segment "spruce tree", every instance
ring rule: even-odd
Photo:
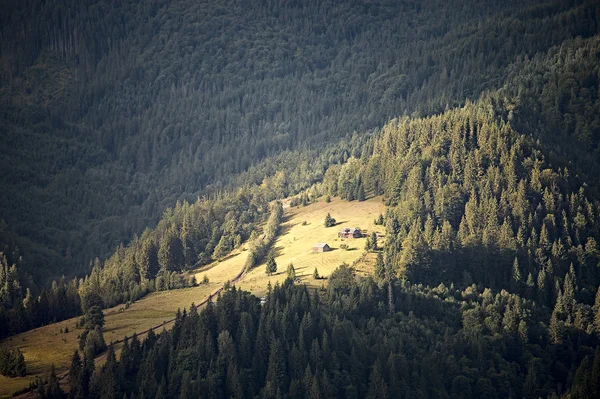
[[[271,275],[277,272],[277,266],[276,262],[272,253],[269,253],[266,264],[266,274]]]
[[[158,259],[161,270],[166,271],[181,271],[184,265],[184,259],[182,243],[175,231],[175,227],[171,226],[167,231],[161,241],[160,247],[158,251]]]
[[[512,273],[511,285],[513,292],[518,292],[521,286],[521,279],[522,279],[518,261],[517,257],[515,257],[514,260],[513,264]]]
[[[60,385],[55,369],[54,364],[51,365],[51,371],[45,391],[45,396],[44,394],[45,399],[61,399],[65,397],[64,391],[61,389]]]
[[[600,336],[600,286],[598,286],[598,287],[595,298],[595,303],[593,307],[594,311],[594,323],[595,331],[598,336]]]
[[[287,268],[287,272],[286,270],[287,275],[287,279],[293,282],[296,278],[296,274],[295,269],[292,263],[290,263]]]
[[[320,279],[320,276],[317,268],[315,267],[313,274],[313,278],[317,280]]]
[[[69,375],[70,397],[79,399],[84,397],[82,389],[83,364],[78,351],[76,349],[72,357],[71,365],[69,369]]]
[[[324,226],[327,227],[331,227],[335,225],[336,223],[336,219],[335,219],[328,213],[325,218],[324,222]]]

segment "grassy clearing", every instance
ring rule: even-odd
[[[326,283],[326,279],[314,280],[313,273],[316,266],[321,277],[326,277],[342,263],[352,264],[363,256],[366,238],[350,239],[340,239],[336,236],[342,227],[358,227],[368,233],[375,231],[384,232],[383,227],[374,225],[373,221],[380,213],[384,213],[385,207],[379,196],[363,202],[349,202],[335,198],[329,203],[322,201],[304,207],[287,209],[281,226],[280,233],[273,247],[278,268],[277,273],[271,276],[266,275],[264,262],[248,273],[237,285],[257,295],[264,295],[269,280],[273,284],[283,281],[286,277],[285,273],[289,263],[293,263],[296,271],[296,276],[306,285],[319,287]],[[318,242],[327,243],[333,250],[329,252],[316,254],[312,252],[313,245]],[[374,261],[374,254],[368,254],[358,266],[359,271],[366,271]],[[328,212],[336,219],[338,224],[333,227],[326,228],[323,221]],[[343,244],[348,245],[349,249],[345,250],[339,247]],[[246,259],[242,257],[240,265]]]
[[[205,275],[208,277],[211,284],[222,284],[233,279],[240,271],[244,266],[248,255],[246,249],[248,244],[246,243],[241,247],[235,250],[223,260],[213,262],[193,272],[195,274],[196,280],[201,283]]]
[[[334,198],[329,204],[323,201],[298,208],[287,208],[279,235],[273,246],[279,271],[271,276],[266,275],[264,262],[249,272],[236,285],[262,297],[266,292],[268,283],[282,282],[286,277],[285,271],[289,262],[294,264],[297,277],[306,285],[317,287],[328,284],[326,279],[314,280],[313,273],[316,266],[321,276],[326,277],[343,262],[351,264],[360,260],[356,268],[360,274],[370,273],[375,261],[375,254],[363,254],[366,238],[352,239],[337,239],[337,233],[343,227],[358,227],[368,233],[375,231],[383,232],[383,227],[374,225],[373,220],[386,209],[380,197],[361,202],[349,202]],[[173,318],[178,308],[188,308],[193,303],[198,303],[227,281],[233,279],[244,266],[247,257],[246,244],[221,261],[215,262],[193,272],[199,283],[207,275],[211,283],[192,288],[154,293],[134,303],[127,309],[122,309],[122,305],[105,311],[105,338],[107,343],[159,325],[164,321]],[[73,351],[77,348],[77,338],[82,330],[75,329],[76,319],[74,318],[17,335],[2,342],[12,347],[18,347],[23,351],[28,369],[28,377],[11,379],[0,376],[0,397],[8,397],[13,393],[29,386],[36,376],[47,375],[53,363],[59,375],[68,369]],[[332,248],[331,252],[314,254],[311,249],[316,242],[325,242]],[[326,229],[323,223],[327,212],[337,219],[338,225]],[[349,246],[348,250],[340,249],[341,243]],[[103,361],[102,355],[96,362],[100,365]],[[70,333],[59,333],[67,327]]]
[[[59,375],[70,367],[71,356],[78,345],[77,338],[82,331],[76,329],[76,318],[35,329],[9,338],[1,343],[14,347],[18,347],[23,351],[28,369],[28,376],[21,378],[8,378],[0,375],[0,397],[8,397],[17,391],[28,387],[30,382],[38,376],[44,376],[48,374],[53,363]],[[126,336],[130,336],[135,332],[143,331],[158,325],[164,321],[173,318],[178,308],[188,308],[192,302],[198,303],[203,299],[213,290],[217,288],[219,284],[210,284],[178,290],[154,293],[134,303],[127,309],[120,310],[122,306],[105,310],[105,338],[107,342],[119,340]],[[59,333],[67,327],[70,333]]]

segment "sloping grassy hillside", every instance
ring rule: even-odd
[[[242,288],[258,295],[264,294],[269,281],[273,284],[283,281],[286,277],[286,270],[289,263],[293,264],[298,278],[305,284],[319,286],[326,284],[326,280],[313,280],[313,273],[316,266],[321,277],[326,277],[342,263],[352,264],[361,258],[364,252],[366,237],[355,239],[338,239],[337,234],[342,227],[358,227],[368,233],[375,231],[384,232],[383,226],[374,226],[374,219],[386,209],[380,197],[376,197],[363,202],[350,202],[334,198],[329,204],[323,201],[303,207],[288,209],[278,237],[273,247],[278,268],[274,275],[268,276],[265,272],[265,267],[264,263],[255,268],[246,275],[238,285]],[[320,253],[313,253],[312,248],[316,242],[326,243],[332,248],[332,252]],[[325,216],[329,213],[337,220],[337,226],[326,228],[324,224]],[[348,251],[339,247],[343,244],[348,245]]]
[[[75,329],[77,318],[73,318],[49,325],[14,336],[1,343],[13,347],[18,347],[23,353],[27,364],[28,376],[21,378],[8,378],[0,375],[0,397],[8,397],[15,392],[28,387],[30,382],[35,380],[37,376],[47,375],[53,363],[59,375],[68,369],[73,352],[78,346],[77,336],[84,330]],[[134,303],[127,310],[119,306],[105,310],[105,322],[104,333],[106,342],[117,341],[136,332],[145,331],[173,318],[178,308],[188,308],[191,303],[199,303],[216,288],[218,284],[210,284],[173,291],[165,291],[154,293]],[[68,333],[60,333],[68,328]],[[165,327],[170,328],[168,323]]]
[[[275,252],[278,271],[272,276],[266,275],[264,262],[245,275],[236,285],[257,295],[262,295],[266,292],[268,283],[274,284],[285,280],[287,264],[293,263],[298,277],[302,283],[317,287],[327,283],[326,279],[315,280],[312,275],[316,266],[321,276],[326,277],[341,263],[353,264],[359,260],[358,270],[363,273],[372,266],[374,254],[364,255],[365,238],[338,240],[337,233],[343,227],[358,227],[367,232],[384,230],[382,226],[375,226],[373,222],[378,215],[385,212],[385,207],[379,196],[362,202],[350,202],[334,198],[329,204],[322,200],[304,207],[286,209],[284,220],[273,248]],[[243,268],[247,258],[246,243],[221,261],[216,261],[194,272],[199,283],[206,274],[210,282],[192,288],[154,293],[134,303],[127,310],[120,306],[105,310],[105,339],[107,343],[120,340],[127,336],[147,330],[173,318],[177,309],[189,308],[192,303],[199,303],[226,282],[232,280]],[[73,351],[78,347],[77,338],[81,331],[76,329],[77,317],[10,337],[3,342],[11,347],[19,347],[23,352],[28,366],[28,376],[23,378],[7,378],[0,375],[0,397],[7,397],[17,391],[25,388],[38,376],[47,375],[53,363],[59,375],[68,369]],[[333,250],[327,253],[313,254],[311,249],[316,242],[326,242]],[[323,223],[328,212],[338,221],[337,226],[326,228]],[[341,244],[348,244],[349,250],[340,249]],[[68,333],[60,332],[68,328]],[[168,322],[164,328],[171,327]]]

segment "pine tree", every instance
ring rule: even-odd
[[[192,223],[191,214],[189,211],[185,213],[182,224],[180,235],[180,239],[182,244],[183,254],[185,261],[185,268],[190,269],[195,263],[197,259],[197,254],[195,248],[192,229]]]
[[[387,385],[384,380],[379,361],[376,361],[372,367],[369,379],[369,387],[368,389],[367,398],[372,399],[388,399],[388,389]]]
[[[371,246],[371,250],[375,250],[374,251],[378,250],[377,234],[374,232],[372,232],[370,236]]]
[[[591,380],[592,392],[596,393],[600,392],[600,346],[597,346],[595,351],[594,362],[593,360],[592,371]]]
[[[547,276],[545,268],[541,267],[539,271],[537,279],[538,297],[538,302],[543,305],[547,304],[548,298],[548,293]]]
[[[575,317],[574,311],[576,303],[575,295],[576,291],[576,285],[575,274],[574,269],[572,263],[570,269],[570,270],[567,274],[564,281],[563,288],[563,295],[562,297],[564,305],[564,312],[566,317],[566,321],[568,325],[572,325],[574,321]]]
[[[356,192],[355,197],[358,201],[364,201],[366,198],[366,196],[363,182],[361,176],[359,176],[357,184]]]
[[[78,351],[76,349],[72,357],[71,365],[69,371],[69,375],[70,397],[79,399],[84,397],[82,389],[83,364]]]
[[[317,268],[315,267],[313,274],[313,278],[316,280],[320,279],[320,276]]]
[[[335,225],[336,223],[336,219],[335,219],[328,213],[325,218],[324,222],[324,226],[327,227],[331,227]]]
[[[49,377],[47,385],[45,389],[45,395],[44,395],[46,399],[62,399],[65,395],[63,391],[60,386],[58,378],[56,374],[54,364],[52,364],[51,369],[50,377]]]
[[[571,392],[570,398],[577,399],[584,399],[596,397],[599,392],[593,392],[592,369],[592,362],[588,356],[586,356],[581,363],[575,374]]]
[[[533,278],[532,273],[530,272],[527,277],[526,284],[526,298],[532,298],[535,290],[535,284]]]
[[[286,270],[287,275],[287,279],[293,282],[294,280],[295,282],[296,276],[295,269],[292,263],[290,263],[287,268],[287,272]]]
[[[564,335],[564,323],[562,320],[564,311],[563,306],[564,308],[562,296],[559,292],[559,298],[558,298],[550,319],[549,332],[553,343],[557,344],[561,343]]]
[[[521,284],[521,274],[517,257],[515,257],[513,264],[511,284],[513,291],[513,292],[517,292],[520,288]]]
[[[600,336],[600,285],[597,290],[595,298],[594,311],[594,324],[595,330],[597,335]]]
[[[283,390],[286,379],[286,364],[284,354],[279,340],[275,339],[271,344],[270,349],[266,379],[264,391],[264,397],[271,398],[276,398],[281,395],[281,391]]]
[[[277,266],[276,262],[272,253],[269,253],[266,264],[266,274],[270,276],[277,272]]]
[[[93,330],[96,326],[103,327],[104,325],[104,314],[101,307],[99,305],[95,305],[88,309],[85,315],[85,328],[88,330]]]
[[[222,258],[228,254],[232,249],[231,240],[230,236],[224,234],[219,241],[213,252],[213,258],[217,260]]]
[[[161,242],[161,244],[158,253],[158,259],[161,270],[166,271],[181,271],[184,265],[184,259],[182,243],[175,231],[175,227],[171,226],[167,231]]]

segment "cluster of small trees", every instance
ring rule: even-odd
[[[107,347],[105,342],[103,333],[104,319],[103,309],[104,305],[100,296],[93,292],[86,295],[83,299],[82,304],[84,315],[78,322],[78,327],[81,327],[85,330],[78,336],[79,349],[83,352],[87,359],[93,359],[98,354],[106,350]]]
[[[10,349],[3,345],[0,348],[0,374],[9,377],[23,377],[27,374],[27,370],[23,354],[18,348]]]
[[[378,249],[377,233],[376,232],[372,232],[367,238],[367,239],[365,243],[365,250],[368,251],[377,251]]]
[[[269,218],[264,229],[264,233],[262,237],[259,237],[256,233],[251,237],[248,251],[248,255],[245,266],[247,271],[259,264],[269,250],[275,239],[276,239],[278,230],[283,217],[283,206],[281,202],[278,201],[273,204]],[[274,257],[270,256],[273,265],[274,263]]]
[[[81,311],[80,306],[79,288],[78,281],[74,280],[67,283],[64,278],[54,282],[48,289],[43,289],[39,295],[33,295],[30,288],[25,288],[23,283],[27,284],[29,279],[23,279],[20,271],[16,263],[9,267],[8,257],[0,251],[0,338],[53,322],[79,315]]]

